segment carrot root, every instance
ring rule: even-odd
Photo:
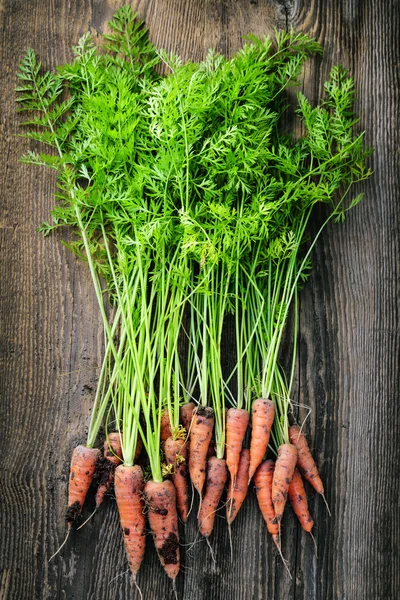
[[[207,538],[211,535],[214,526],[215,516],[227,479],[227,475],[226,460],[215,457],[211,457],[208,462],[206,491],[199,511],[198,520],[199,529],[202,535]]]
[[[282,444],[278,449],[278,457],[275,464],[275,468],[272,483],[272,500],[274,507],[276,518],[279,525],[282,518],[290,484],[291,484],[297,460],[297,450],[295,446],[291,444]]]
[[[134,580],[142,562],[144,554],[146,541],[145,532],[146,523],[144,513],[144,504],[142,498],[144,483],[143,473],[141,467],[137,465],[133,466],[119,465],[115,471],[115,492],[119,513],[121,526],[124,536],[124,542],[129,564]]]
[[[207,407],[199,406],[193,416],[190,435],[189,462],[189,470],[191,481],[201,497],[206,477],[206,461],[214,423],[214,413],[212,407]]]
[[[72,523],[81,513],[83,505],[92,482],[101,453],[98,449],[89,448],[80,444],[74,449],[71,460],[69,483],[68,504],[66,515],[66,519],[67,523]]]
[[[180,556],[178,526],[178,519],[176,507],[176,495],[175,488],[172,482],[168,480],[161,482],[157,482],[150,480],[145,485],[144,492],[150,527],[153,534],[154,542],[159,558],[168,576],[173,580],[177,577],[180,567]]]
[[[161,416],[161,422],[160,435],[161,445],[163,446],[165,442],[168,438],[172,436],[172,433],[170,419],[168,409],[164,409]]]
[[[306,532],[311,533],[314,523],[309,511],[306,493],[301,475],[297,468],[294,470],[293,478],[288,490],[288,498],[297,517],[302,527]]]
[[[236,517],[246,497],[248,489],[248,480],[250,457],[250,450],[243,448],[240,454],[239,464],[235,481],[231,481],[228,489],[226,509],[227,522],[229,527]]]
[[[114,473],[117,465],[122,462],[122,458],[121,435],[117,432],[113,432],[109,434],[104,443],[103,452],[103,458],[100,462],[100,477],[99,486],[97,490],[95,498],[96,504],[96,509],[98,509],[103,502],[106,494],[114,481]]]
[[[297,465],[299,468],[303,476],[319,494],[324,495],[324,487],[321,479],[319,475],[318,469],[312,455],[305,436],[297,425],[292,425],[289,429],[289,435],[291,443],[296,446],[298,453]]]
[[[249,421],[249,412],[244,409],[239,409],[231,408],[227,411],[226,418],[226,464],[233,482],[235,481],[239,467],[240,455],[242,449],[242,445]]]
[[[185,404],[180,407],[180,419],[181,423],[186,431],[188,437],[190,432],[193,415],[195,408],[195,404],[192,402],[190,402]]]
[[[167,463],[172,466],[173,470],[172,475],[172,480],[174,484],[176,492],[178,512],[183,523],[187,522],[189,510],[188,503],[187,468],[187,447],[184,439],[174,439],[171,437],[165,441],[165,454]]]
[[[253,403],[252,416],[252,432],[250,450],[249,484],[257,468],[261,463],[266,453],[270,437],[271,428],[274,420],[275,412],[275,405],[271,400],[262,398],[257,400]]]
[[[266,460],[260,464],[255,473],[254,478],[256,489],[257,500],[263,517],[267,526],[268,531],[273,537],[275,543],[280,549],[279,532],[279,525],[276,516],[272,498],[272,484],[275,467],[274,461],[270,460]]]

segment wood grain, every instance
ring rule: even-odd
[[[145,0],[131,3],[145,19],[154,42],[187,58],[202,59],[210,46],[229,54],[240,47],[243,34],[270,34],[274,27],[308,31],[325,46],[324,58],[312,60],[305,70],[304,92],[315,101],[331,65],[340,62],[348,66],[356,81],[359,108],[368,143],[376,149],[370,162],[375,174],[362,188],[366,197],[343,225],[328,227],[314,251],[314,272],[301,297],[301,320],[297,402],[313,409],[306,428],[325,483],[333,517],[329,519],[321,499],[313,496],[310,506],[316,522],[317,553],[289,510],[285,518],[282,545],[294,576],[291,582],[267,535],[252,492],[232,528],[234,563],[230,563],[228,534],[223,519],[218,519],[212,545],[218,561],[214,565],[205,543],[198,540],[194,514],[182,535],[184,569],[178,580],[178,595],[185,600],[396,600],[400,590],[400,548],[398,398],[400,391],[399,268],[399,123],[400,12],[398,1],[353,0],[221,0]],[[19,120],[14,109],[15,70],[26,46],[32,46],[48,68],[71,58],[71,46],[89,27],[101,32],[120,0],[48,0],[0,0],[2,110],[0,122],[1,189],[0,218],[1,417],[0,492],[1,502],[0,599],[121,600],[138,597],[130,583],[114,501],[110,498],[97,516],[71,538],[61,555],[47,563],[65,535],[62,517],[66,502],[66,479],[72,447],[84,439],[103,349],[101,323],[87,270],[64,249],[57,234],[45,239],[34,230],[47,216],[53,203],[54,179],[51,173],[18,164],[18,158],[27,148],[27,142],[17,137]],[[160,567],[150,538],[138,581],[147,600],[174,598],[172,587]],[[324,215],[319,212],[312,226],[317,228]]]

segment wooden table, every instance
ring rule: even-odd
[[[133,3],[145,19],[154,42],[187,58],[201,59],[210,46],[229,54],[239,48],[244,33],[269,34],[276,28],[294,28],[315,36],[325,47],[324,58],[314,59],[306,66],[304,91],[312,100],[318,97],[330,66],[340,61],[355,75],[359,109],[368,144],[376,149],[370,162],[375,175],[357,190],[365,192],[365,199],[348,217],[344,225],[328,227],[313,253],[313,275],[302,293],[298,372],[295,401],[313,408],[307,429],[326,487],[333,518],[329,518],[321,498],[311,498],[318,552],[288,509],[284,522],[282,547],[294,577],[291,581],[267,534],[252,491],[232,530],[234,561],[231,565],[226,523],[219,518],[212,542],[218,560],[214,566],[204,541],[189,547],[197,536],[194,515],[182,537],[183,570],[178,580],[178,597],[187,600],[326,600],[394,600],[400,597],[399,428],[397,424],[399,401],[400,312],[399,201],[400,4],[394,0],[247,0],[145,0]],[[120,0],[1,0],[0,7],[2,65],[1,92],[3,103],[0,144],[2,149],[1,200],[1,436],[0,473],[1,501],[0,599],[5,600],[59,599],[94,600],[138,598],[130,583],[114,499],[79,532],[75,532],[61,554],[49,564],[47,560],[63,540],[65,529],[62,516],[66,505],[66,481],[72,448],[84,439],[102,357],[102,327],[88,270],[61,245],[58,234],[45,239],[34,231],[48,216],[53,200],[55,178],[51,172],[22,165],[17,161],[28,145],[19,137],[14,98],[16,68],[26,47],[33,47],[48,68],[71,59],[71,47],[88,28],[101,31]],[[150,540],[138,581],[147,600],[172,599],[173,594]]]

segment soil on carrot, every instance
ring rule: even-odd
[[[113,473],[115,470],[117,465],[113,463],[102,456],[98,458],[96,465],[96,469],[92,480],[96,481],[100,485],[107,485],[110,478],[110,473]]]
[[[76,501],[67,508],[66,514],[65,518],[67,522],[72,522],[76,520],[76,519],[79,515],[81,511],[81,506],[79,501]]]
[[[204,418],[210,419],[214,418],[214,412],[212,408],[211,407],[203,406],[199,406],[197,410],[197,411],[196,415],[199,416],[206,417]]]
[[[177,564],[177,550],[179,546],[179,542],[176,534],[171,532],[163,544],[159,552],[160,555],[163,559],[166,565],[171,564]]]

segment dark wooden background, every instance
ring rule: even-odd
[[[396,600],[400,597],[399,416],[399,298],[400,287],[399,232],[399,134],[400,4],[394,0],[196,0],[145,0],[132,3],[146,20],[154,42],[188,58],[201,59],[210,46],[230,54],[240,46],[243,33],[269,34],[275,27],[300,29],[313,35],[325,46],[325,57],[313,60],[306,68],[304,91],[312,99],[317,97],[330,67],[338,61],[350,68],[358,90],[358,108],[368,143],[376,149],[370,162],[375,174],[363,187],[365,198],[343,225],[329,227],[314,252],[314,272],[301,297],[301,323],[298,372],[295,400],[313,408],[307,429],[326,487],[333,518],[329,518],[320,497],[311,496],[318,552],[288,509],[283,528],[283,549],[294,578],[291,582],[267,535],[252,491],[233,528],[234,564],[230,564],[226,523],[219,518],[212,541],[218,560],[214,566],[204,541],[189,547],[196,538],[196,520],[193,516],[182,537],[183,568],[177,583],[179,597],[188,600]],[[34,48],[48,68],[71,59],[71,47],[88,28],[101,32],[120,0],[0,0],[1,74],[1,147],[0,204],[1,430],[0,477],[1,501],[0,600],[62,599],[95,600],[139,598],[130,585],[114,499],[109,499],[101,512],[81,532],[76,531],[62,553],[50,565],[47,560],[63,540],[68,465],[73,446],[84,439],[102,356],[102,328],[87,268],[68,253],[56,235],[46,239],[35,232],[53,204],[54,180],[53,173],[19,164],[18,158],[27,148],[27,142],[19,137],[14,94],[16,67],[27,45]],[[173,599],[171,586],[161,568],[150,540],[138,581],[147,600]]]

